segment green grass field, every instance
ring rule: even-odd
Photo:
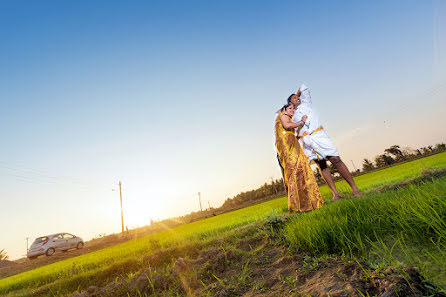
[[[283,227],[281,232],[286,243],[298,249],[316,253],[337,253],[372,258],[379,255],[377,259],[394,263],[398,260],[421,266],[421,257],[430,258],[431,262],[446,259],[440,250],[445,247],[446,233],[445,221],[446,213],[446,178],[439,178],[433,182],[420,185],[413,185],[394,191],[375,193],[376,188],[397,183],[421,175],[423,171],[446,168],[446,152],[421,159],[362,175],[354,179],[362,192],[366,193],[365,197],[329,203],[320,210],[298,215]],[[154,250],[159,248],[185,244],[200,244],[206,240],[220,236],[233,229],[264,218],[274,209],[279,213],[287,212],[287,199],[283,197],[260,204],[181,226],[108,248],[45,266],[0,280],[0,295],[33,296],[32,289],[44,288],[43,292],[62,295],[93,285],[99,286],[105,284],[119,276],[134,273],[145,266],[144,258]],[[429,267],[421,267],[427,276],[444,285],[444,276],[438,275],[435,279],[433,271],[429,272]],[[342,194],[349,194],[349,188],[343,180],[336,184]],[[332,196],[327,186],[321,186],[323,197],[327,200]],[[393,246],[399,254],[394,256],[388,253]],[[416,258],[418,244],[423,255]],[[415,237],[418,241],[416,245],[412,244]]]

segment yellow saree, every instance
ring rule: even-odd
[[[285,130],[280,120],[282,113],[276,118],[275,127],[275,135],[276,139],[275,144],[281,164],[284,169],[284,180],[288,195],[288,209],[299,212],[304,212],[316,209],[323,206],[323,202],[316,180],[309,164],[308,159],[300,145],[297,138],[294,134],[294,129],[290,130]]]

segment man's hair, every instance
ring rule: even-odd
[[[289,105],[291,102],[291,100],[292,96],[297,95],[293,93],[294,94],[292,94],[288,97],[287,102]]]

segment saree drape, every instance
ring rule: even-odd
[[[294,129],[286,130],[283,126],[280,120],[282,113],[276,118],[275,127],[275,135],[276,139],[275,144],[279,159],[284,171],[284,182],[288,195],[288,209],[299,212],[304,212],[316,209],[323,206],[323,202],[321,194],[314,175],[311,169],[308,159],[300,145],[298,139],[294,134]]]

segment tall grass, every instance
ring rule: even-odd
[[[372,193],[364,197],[348,199],[329,204],[318,210],[300,215],[289,221],[283,229],[283,235],[288,243],[297,250],[306,251],[316,254],[345,254],[353,256],[369,257],[371,252],[382,256],[392,258],[392,249],[397,245],[400,252],[409,252],[408,247],[418,247],[418,253],[429,250],[433,251],[433,261],[440,259],[446,260],[440,252],[446,246],[446,176],[435,180],[418,185],[410,185],[395,191],[380,193]],[[414,264],[419,258],[413,252],[404,259],[411,259]],[[444,270],[446,262],[442,263]]]
[[[300,248],[318,253],[361,252],[365,243],[363,239],[367,238],[373,241],[388,234],[403,233],[405,236],[427,242],[431,240],[442,239],[446,240],[446,178],[444,177],[422,185],[411,185],[393,192],[373,193],[364,197],[348,199],[329,204],[318,210],[300,215],[292,219],[284,229],[284,234],[291,245],[296,245]]]

